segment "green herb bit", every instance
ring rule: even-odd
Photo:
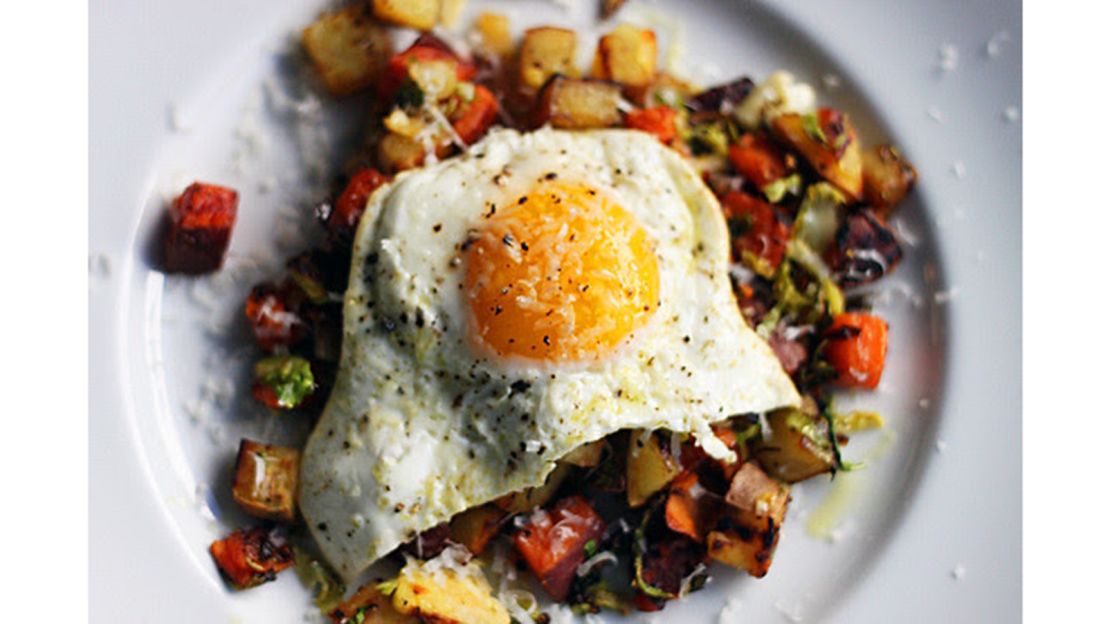
[[[802,120],[803,128],[808,135],[815,140],[823,144],[827,144],[827,138],[815,113],[802,114]]]
[[[584,553],[587,558],[593,557],[597,551],[597,544],[595,539],[590,539],[584,546]]]
[[[254,367],[255,380],[270,387],[276,395],[278,406],[290,410],[300,404],[314,392],[316,385],[310,364],[305,358],[289,355],[277,355],[258,361]]]
[[[769,201],[773,203],[779,203],[782,199],[788,195],[798,195],[800,192],[802,181],[800,174],[796,173],[774,181],[763,186],[762,191]]]

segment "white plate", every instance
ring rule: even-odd
[[[665,42],[684,38],[687,70],[702,82],[787,68],[821,88],[823,100],[850,110],[867,140],[891,139],[918,165],[922,184],[898,217],[914,244],[895,275],[880,283],[880,309],[892,322],[892,347],[881,391],[844,400],[880,409],[889,419],[888,433],[856,436],[845,452],[848,459],[866,459],[867,469],[837,478],[855,494],[831,526],[835,540],[813,538],[807,530],[830,488],[827,482],[799,486],[771,574],[759,582],[718,568],[708,589],[662,611],[662,621],[715,622],[727,601],[733,602],[722,621],[1008,622],[1020,619],[1020,290],[1021,34],[1020,3],[856,1],[849,5],[797,0],[770,2],[633,2],[623,17],[648,22]],[[310,604],[292,573],[262,588],[234,595],[226,590],[205,550],[211,540],[241,519],[228,500],[228,475],[240,434],[279,442],[302,436],[308,425],[264,414],[242,392],[252,351],[239,307],[251,283],[277,273],[281,258],[298,249],[313,230],[306,212],[325,193],[326,179],[310,168],[341,157],[360,102],[327,103],[305,96],[289,54],[297,33],[319,10],[323,2],[114,0],[94,6],[92,21],[90,292],[91,603],[94,622],[300,622]],[[230,184],[242,192],[240,217],[226,271],[204,279],[164,278],[149,263],[156,223],[168,198],[194,179]],[[568,10],[548,2],[474,2],[468,9],[504,8],[516,27],[541,23],[587,24],[592,0]]]

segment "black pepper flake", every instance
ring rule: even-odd
[[[514,243],[514,239],[510,233],[506,233],[502,239],[503,244],[507,246],[512,247]]]
[[[437,233],[441,231],[442,229],[442,224],[438,223],[434,225],[433,226],[433,232]]]
[[[318,530],[326,532],[328,530],[328,526],[326,522],[321,522],[317,524],[317,528]]]
[[[551,344],[551,341],[549,335],[544,335],[543,338],[543,343],[548,346],[552,345]]]
[[[521,244],[521,249],[526,252],[529,250],[529,247],[527,243],[522,241]]]
[[[524,204],[528,201],[528,197],[527,196],[523,196],[518,199],[517,205],[522,205]]]
[[[531,383],[527,381],[523,380],[518,380],[513,382],[510,386],[510,396],[521,393],[525,392],[531,387]]]
[[[417,328],[423,328],[425,324],[425,320],[423,312],[421,308],[417,308],[415,315],[415,324]]]
[[[391,333],[395,331],[397,327],[396,322],[388,318],[383,318],[380,324],[382,329],[388,333]]]
[[[686,336],[684,336],[683,341],[684,343],[688,343],[691,341],[691,337],[688,335]]]
[[[544,179],[549,180],[553,180],[557,178],[557,173],[555,172],[548,172],[544,177]]]

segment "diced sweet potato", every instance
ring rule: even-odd
[[[241,589],[250,588],[275,579],[277,574],[293,565],[294,559],[292,547],[288,543],[284,531],[279,528],[271,528],[258,527],[250,529],[241,529],[222,539],[212,543],[209,550],[223,575],[234,588]]]
[[[638,28],[627,24],[622,24],[599,40],[597,56],[597,67],[600,72],[599,77],[615,81],[628,87],[643,87],[651,82],[655,74],[657,50],[655,34],[652,30]]]
[[[505,58],[513,53],[514,43],[511,31],[509,17],[498,13],[484,12],[477,17],[475,24],[475,28],[480,38],[482,47],[492,53]]]
[[[351,178],[344,189],[336,200],[334,208],[328,218],[327,224],[329,231],[336,235],[345,236],[348,240],[355,230],[364,211],[369,198],[376,189],[389,181],[389,177],[372,168],[366,168],[358,171]]]
[[[709,556],[730,566],[745,570],[754,577],[763,577],[769,569],[789,500],[789,488],[768,476],[752,462],[744,464],[734,477],[725,500],[725,515],[717,529],[707,535],[707,545]]]
[[[585,545],[592,540],[599,540],[604,532],[604,522],[584,497],[574,496],[559,501],[550,511],[537,510],[530,515],[525,523],[512,538],[517,550],[553,599],[559,602],[565,598],[575,577],[577,568],[585,559]]]
[[[578,72],[575,64],[576,54],[576,34],[573,30],[551,27],[532,28],[525,32],[520,51],[519,79],[522,86],[528,89],[540,89],[553,75],[577,76]]]
[[[416,618],[398,613],[393,606],[391,598],[385,595],[379,590],[376,582],[370,582],[362,587],[353,595],[330,612],[328,616],[334,624],[416,624]]]
[[[350,6],[342,10],[325,14],[302,32],[302,44],[328,92],[335,96],[347,95],[372,85],[377,78],[386,60],[392,52],[392,44],[387,30],[374,20],[368,4],[363,3]]]
[[[244,438],[240,443],[232,492],[234,500],[250,515],[267,519],[293,523],[296,517],[295,500],[299,468],[300,453],[297,449],[264,444]]]
[[[373,0],[373,7],[374,15],[384,21],[419,30],[430,30],[435,26],[440,10],[440,0]]]
[[[765,186],[787,175],[789,171],[787,162],[780,150],[765,136],[753,133],[746,133],[734,144],[729,149],[729,158],[736,170],[756,186],[761,189]]]
[[[621,96],[619,85],[599,80],[569,78],[562,76],[553,76],[542,89],[537,102],[536,125],[548,123],[557,128],[568,129],[582,129],[612,127],[621,124],[620,102]]]
[[[458,561],[435,572],[426,571],[421,563],[410,561],[401,572],[396,589],[392,597],[393,606],[399,613],[415,617],[420,621],[461,624],[509,624],[511,619],[506,609],[492,594],[492,589],[476,563],[468,561],[460,571]],[[452,552],[447,552],[442,556],[453,556]]]
[[[704,541],[707,531],[713,526],[720,504],[720,498],[700,485],[698,481],[698,475],[692,471],[686,471],[671,482],[664,512],[666,524],[672,530],[687,536],[699,543]]]
[[[785,257],[787,244],[790,237],[790,229],[778,219],[775,209],[772,205],[758,198],[743,192],[729,192],[722,201],[732,238],[734,258],[765,278],[772,278]]]
[[[862,153],[863,186],[864,198],[880,215],[888,215],[899,204],[916,182],[917,173],[913,165],[906,161],[899,151],[890,145],[882,145]]]
[[[796,408],[786,408],[771,412],[766,417],[770,433],[769,438],[757,437],[753,449],[753,453],[758,462],[769,474],[788,483],[795,483],[832,470],[836,467],[836,458],[830,446],[827,424],[818,414],[810,414]]]
[[[887,323],[878,316],[861,313],[843,313],[836,316],[826,333],[825,355],[831,365],[837,370],[836,384],[845,387],[874,389],[880,382],[885,365],[885,358],[887,350]]]
[[[681,472],[681,467],[674,457],[662,448],[655,434],[644,435],[638,431],[633,431],[630,438],[626,463],[627,477],[627,499],[630,506],[637,507],[644,504],[650,497],[664,488]]]
[[[291,304],[288,289],[265,282],[254,287],[248,297],[243,311],[251,325],[258,346],[267,351],[273,351],[279,347],[289,347],[297,344],[306,337],[308,329],[302,318],[298,315]]]
[[[464,511],[452,518],[449,525],[451,541],[466,547],[469,552],[474,555],[480,555],[499,530],[502,522],[509,515],[495,504],[487,504]]]
[[[676,127],[675,123],[676,111],[668,106],[657,106],[649,108],[630,111],[625,115],[625,123],[626,127],[643,131],[655,135],[662,143],[670,143],[676,137]]]
[[[164,267],[167,271],[194,274],[200,274],[218,270],[222,265],[236,219],[238,204],[238,193],[232,189],[207,183],[195,182],[173,201],[170,211],[170,223],[164,243]]]
[[[771,124],[776,136],[808,161],[817,173],[855,201],[863,198],[863,179],[861,151],[855,130],[846,115],[834,109],[822,108],[814,115],[803,115],[792,113],[780,115],[773,120]]]
[[[460,106],[458,112],[451,117],[452,127],[465,144],[472,144],[483,136],[497,118],[499,108],[496,97],[485,86],[475,85],[473,98]]]

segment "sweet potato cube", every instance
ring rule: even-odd
[[[559,501],[550,511],[537,510],[530,515],[527,521],[513,537],[515,547],[552,598],[558,602],[565,598],[575,577],[577,568],[585,559],[585,546],[590,540],[599,540],[604,532],[604,522],[584,497],[574,496]]]
[[[537,102],[536,121],[538,126],[549,122],[553,127],[565,129],[582,129],[612,127],[621,123],[621,116],[619,105],[621,98],[620,87],[615,84],[598,80],[568,78],[563,76],[554,76],[544,87]]]
[[[246,589],[274,580],[277,574],[294,565],[294,554],[285,534],[280,528],[271,528],[257,527],[250,529],[240,529],[223,539],[212,542],[209,551],[224,576],[235,589]]]
[[[368,6],[364,3],[350,6],[342,10],[324,15],[302,31],[302,44],[329,93],[335,96],[344,96],[371,86],[376,80],[384,64],[392,52],[392,42],[386,29],[374,20]]]
[[[486,50],[502,57],[509,56],[513,51],[513,39],[511,31],[509,18],[503,14],[486,12],[479,15],[475,23],[475,28],[480,38],[481,44]]]
[[[391,599],[379,590],[377,582],[372,581],[363,586],[353,595],[330,612],[328,616],[334,624],[410,624],[414,624],[415,619],[407,615],[402,615],[394,609]]]
[[[626,24],[622,24],[600,39],[597,54],[598,62],[597,66],[601,72],[600,77],[615,81],[630,87],[643,87],[650,84],[655,74],[657,51],[657,46],[654,31],[647,29],[642,29]]]
[[[195,182],[175,199],[171,206],[169,227],[164,242],[164,267],[166,271],[192,274],[201,274],[218,270],[222,265],[236,219],[238,204],[238,193],[232,189],[207,183]]]
[[[292,522],[296,519],[295,499],[299,469],[300,453],[297,449],[264,444],[244,438],[240,444],[232,492],[234,500],[249,514],[256,517],[279,521]]]
[[[574,31],[560,28],[548,27],[528,29],[524,35],[520,51],[520,70],[519,77],[521,85],[529,89],[539,89],[554,75],[574,76],[578,74],[576,66],[576,35]]]
[[[440,10],[440,0],[373,0],[374,15],[384,21],[411,28],[424,31],[430,30],[435,26]]]

